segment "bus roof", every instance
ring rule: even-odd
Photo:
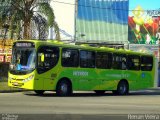
[[[18,42],[34,42],[36,46],[45,45],[53,45],[61,47],[70,48],[77,49],[81,49],[94,51],[105,52],[110,52],[123,54],[127,54],[140,55],[146,55],[153,56],[153,54],[146,53],[133,51],[132,50],[124,49],[118,49],[106,47],[102,46],[103,47],[94,47],[87,44],[78,45],[68,44],[65,43],[57,40],[45,40],[47,41],[39,40],[18,40],[13,43]]]

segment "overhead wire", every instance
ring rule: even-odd
[[[101,7],[89,5],[85,5],[72,3],[59,1],[55,0],[52,0],[52,2],[63,4],[75,6],[85,7],[97,9],[104,9],[113,10],[117,10],[130,11],[145,11],[143,12],[152,11],[160,11],[160,9],[156,10],[155,9],[145,10],[139,10],[133,9],[135,10],[127,9],[121,9],[115,8],[105,7]]]

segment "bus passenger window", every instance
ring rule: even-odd
[[[130,59],[128,59],[127,67],[130,71],[131,70],[134,68],[134,64],[132,60]]]
[[[122,59],[122,70],[125,70],[127,66],[126,65],[126,58],[124,56]]]
[[[121,69],[122,63],[121,62],[121,58],[120,54],[113,54],[112,68],[115,69]]]
[[[151,71],[153,66],[153,57],[149,56],[142,56],[141,59],[141,70],[144,71]]]
[[[128,71],[129,70],[140,70],[140,57],[136,55],[128,55],[127,64]]]
[[[85,68],[94,68],[95,66],[95,52],[82,50],[80,52],[80,67]]]
[[[79,63],[79,51],[75,49],[63,48],[62,51],[62,63],[61,63],[63,67],[78,67]]]
[[[38,73],[43,73],[51,69],[55,66],[57,65],[59,57],[59,49],[60,48],[56,47],[42,46],[44,47],[40,47],[38,50],[38,61],[37,65]],[[44,56],[44,61],[41,61],[41,57],[42,53]]]
[[[102,69],[110,69],[111,67],[112,58],[111,53],[99,52],[97,52],[96,57],[96,67]]]

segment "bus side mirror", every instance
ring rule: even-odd
[[[42,52],[41,58],[41,62],[44,62],[44,54]]]

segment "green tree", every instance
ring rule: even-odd
[[[2,7],[1,9],[0,16],[0,26],[4,26],[2,24],[6,23],[9,24],[10,37],[13,38],[13,34],[16,33],[18,39],[19,38],[21,37],[20,32],[23,31],[23,39],[31,39],[31,29],[34,29],[31,25],[32,22],[36,24],[39,35],[39,39],[43,39],[45,37],[49,27],[53,27],[55,31],[57,41],[58,40],[60,40],[60,36],[58,24],[56,23],[54,14],[53,10],[49,4],[50,0],[9,0],[0,0],[1,6],[3,5],[4,6],[6,5],[8,7]],[[43,35],[42,33],[43,31]]]
[[[8,20],[8,16],[7,18],[8,13],[6,9],[8,9],[8,3],[0,3],[0,29],[3,30],[4,30],[5,35],[4,33],[3,35],[1,31],[1,39],[2,37],[4,40],[8,31],[9,25],[7,24]]]

